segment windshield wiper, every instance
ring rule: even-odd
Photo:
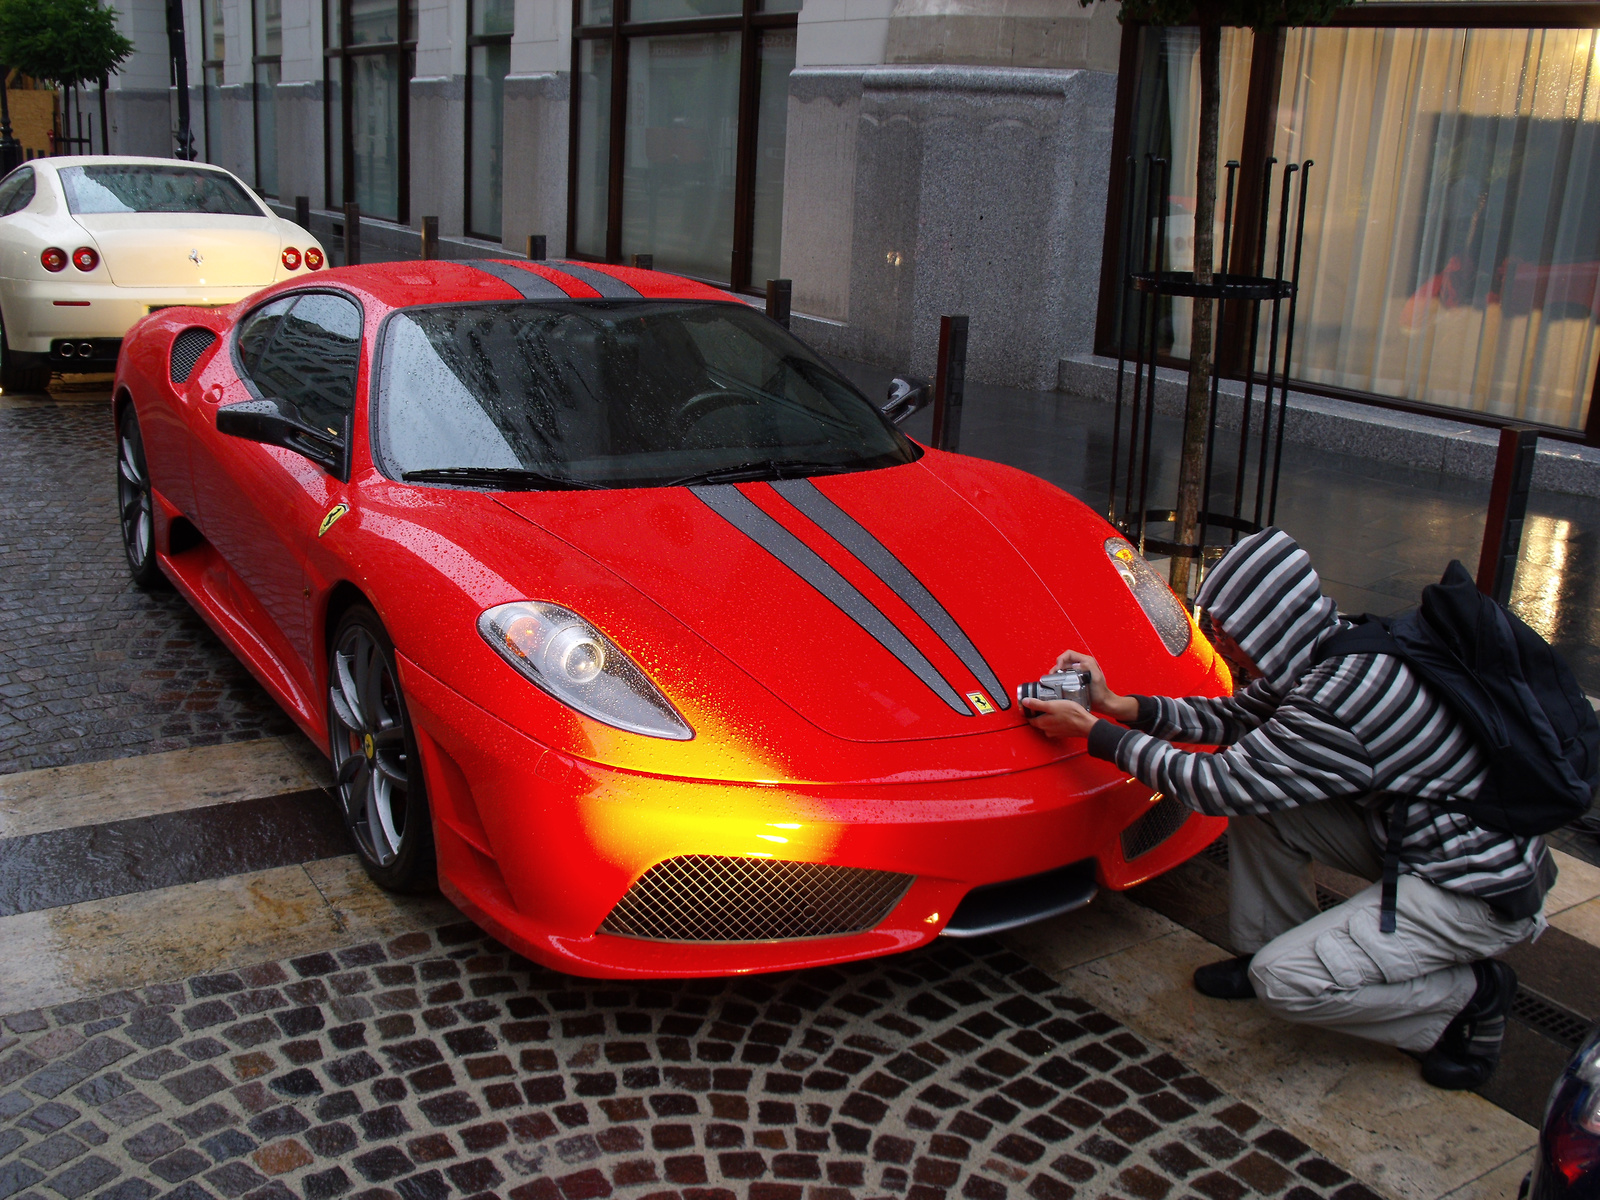
[[[450,467],[413,470],[402,473],[402,480],[409,482],[431,482],[481,486],[506,490],[574,490],[607,489],[610,485],[550,474],[524,468]]]
[[[850,472],[856,469],[853,465],[802,460],[767,459],[689,474],[669,481],[664,486],[684,486],[716,484],[799,477],[809,475]]]

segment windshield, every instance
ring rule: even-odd
[[[482,304],[401,311],[388,322],[381,351],[376,427],[381,463],[391,477],[518,489],[568,485],[629,487],[786,476],[866,469],[911,462],[921,453],[843,378],[771,320],[740,304],[645,300]]]
[[[236,180],[220,172],[189,167],[132,165],[70,166],[59,171],[70,212],[77,214],[129,213],[195,213],[264,216],[262,209]]]

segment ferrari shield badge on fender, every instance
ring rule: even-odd
[[[349,511],[348,505],[339,502],[329,510],[322,520],[318,532],[319,538],[326,534],[333,525]]]
[[[995,712],[994,706],[985,694],[980,691],[966,693],[968,700],[972,703],[978,714],[983,715]]]

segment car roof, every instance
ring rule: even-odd
[[[294,281],[301,287],[340,284],[365,292],[384,305],[397,308],[443,303],[513,301],[523,298],[499,273],[479,269],[478,264],[495,264],[528,271],[552,282],[574,300],[600,299],[600,293],[580,276],[592,272],[606,275],[637,292],[639,298],[747,302],[732,293],[701,282],[668,273],[593,262],[572,262],[575,272],[564,271],[565,260],[484,259],[480,260],[412,260],[339,268]]]
[[[218,172],[232,176],[231,172],[217,165],[199,161],[189,161],[167,158],[136,156],[76,155],[72,156],[44,156],[29,160],[21,165],[57,170],[66,167],[94,165],[107,166],[133,165],[159,167],[185,167],[200,170]]]

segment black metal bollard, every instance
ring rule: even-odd
[[[437,216],[424,216],[422,220],[420,257],[423,261],[438,259],[438,252],[439,234],[438,230],[439,220]]]
[[[959,450],[961,414],[964,392],[969,320],[966,315],[941,316],[934,404],[932,442],[935,448],[955,452]]]
[[[635,254],[631,256],[631,265],[634,269],[647,270],[653,270],[653,254]]]
[[[295,223],[308,232],[310,232],[310,202],[308,196],[296,196],[294,200]]]
[[[1509,603],[1516,569],[1536,458],[1538,431],[1524,426],[1509,426],[1501,429],[1499,445],[1477,576],[1478,589],[1502,604]]]
[[[359,204],[355,202],[346,202],[343,207],[344,219],[345,266],[359,265],[361,261],[361,233]]]
[[[766,314],[786,329],[790,328],[792,307],[792,281],[788,279],[768,279],[766,283]]]
[[[544,261],[547,257],[547,235],[529,235],[527,241],[527,258],[532,261]]]

